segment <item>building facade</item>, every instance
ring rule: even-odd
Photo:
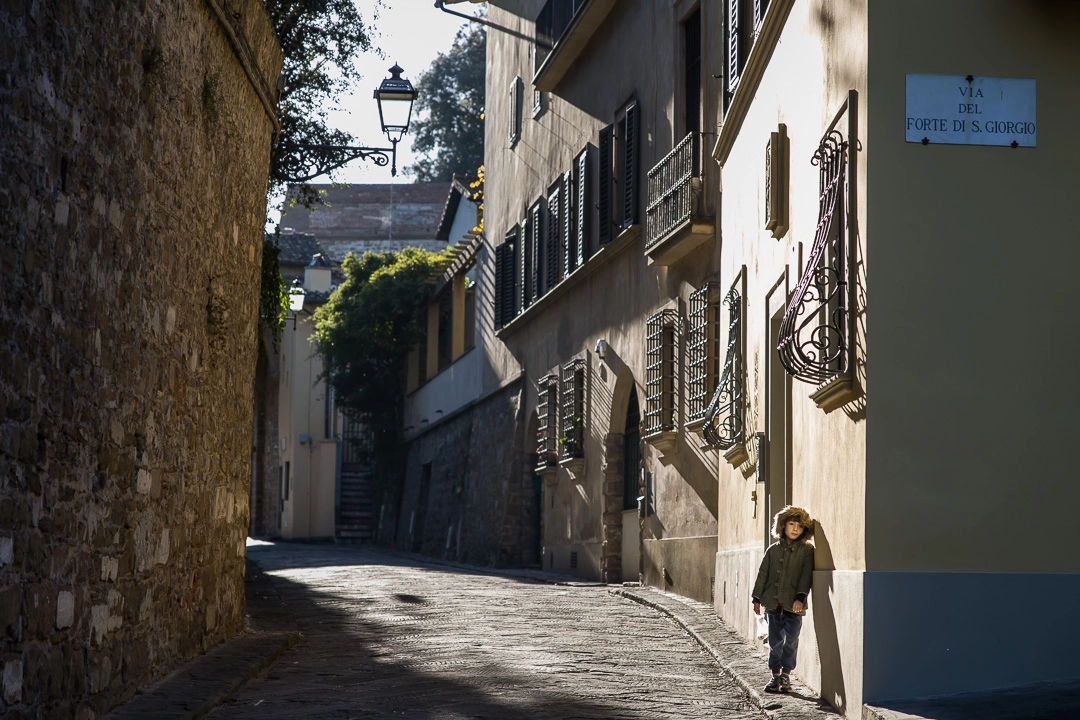
[[[773,515],[786,504],[804,505],[817,521],[814,586],[798,673],[848,717],[895,699],[983,690],[1075,675],[1049,628],[1032,628],[1043,598],[1071,596],[1080,578],[1056,505],[1072,499],[1069,404],[1077,389],[1068,368],[1073,341],[1049,330],[1066,319],[1064,296],[1075,251],[1051,228],[1068,225],[1064,199],[1078,188],[1068,166],[1077,142],[1065,129],[1075,93],[1077,10],[1059,3],[842,4],[801,0],[619,3],[612,0],[502,0],[489,3],[485,233],[477,253],[477,344],[484,347],[481,396],[520,381],[520,424],[502,429],[505,447],[521,446],[520,468],[490,471],[510,483],[536,478],[542,567],[610,582],[634,580],[712,603],[718,615],[749,638],[754,635],[750,593]],[[948,609],[956,603],[973,611],[962,623]],[[971,621],[987,631],[975,640],[961,626]],[[1018,331],[1024,341],[1010,351],[1004,340]],[[1035,493],[1021,478],[1034,474],[1041,480]]]

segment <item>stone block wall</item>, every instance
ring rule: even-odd
[[[522,473],[522,415],[520,383],[512,383],[414,439],[408,447],[405,483],[397,516],[395,546],[401,549],[417,551],[427,555],[483,565],[506,566],[529,565],[539,563],[539,498],[531,472]],[[422,488],[428,473],[426,491]]]
[[[264,100],[281,70],[281,53],[259,0],[147,0],[121,3],[92,0],[7,0],[0,4],[0,365],[0,712],[4,718],[93,718],[183,662],[241,629],[261,252],[269,156],[274,123]]]

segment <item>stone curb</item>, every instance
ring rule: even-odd
[[[300,635],[297,631],[254,632],[249,630],[217,646],[192,660],[105,716],[103,720],[144,720],[151,717],[157,720],[198,720],[257,675],[287,650],[298,642]]]

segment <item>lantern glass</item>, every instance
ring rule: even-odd
[[[417,94],[410,81],[401,77],[402,68],[395,64],[390,70],[392,77],[384,79],[374,94],[378,102],[382,129],[392,143],[398,142],[407,131],[410,123],[412,106]]]
[[[306,294],[303,288],[298,281],[294,281],[289,293],[289,309],[294,313],[302,310],[304,305],[305,296]]]

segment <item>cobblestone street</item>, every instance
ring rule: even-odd
[[[249,555],[271,578],[273,590],[251,599],[254,623],[281,624],[291,617],[298,623],[303,638],[265,671],[208,716],[212,718],[690,718],[760,718],[762,713],[679,626],[653,609],[614,595],[606,587],[586,584],[552,585],[530,579],[483,574],[456,567],[417,564],[407,559],[355,547],[279,544],[249,547]]]

